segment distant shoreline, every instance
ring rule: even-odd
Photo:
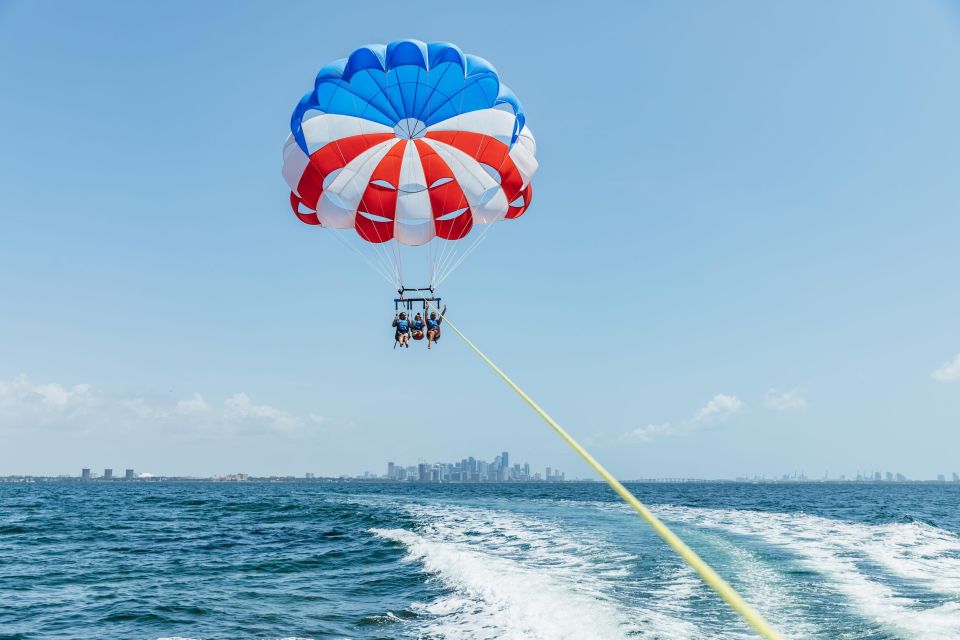
[[[58,483],[64,484],[101,485],[176,483],[243,484],[378,484],[396,486],[453,485],[461,486],[482,485],[486,486],[501,485],[510,486],[572,484],[603,484],[601,479],[585,479],[510,481],[453,481],[439,482],[403,481],[380,478],[348,478],[328,477],[304,478],[281,476],[253,477],[211,477],[157,476],[146,478],[95,478],[85,479],[73,476],[46,476],[12,475],[0,477],[0,484]],[[624,484],[714,484],[737,485],[847,485],[870,486],[909,485],[948,485],[960,487],[960,480],[871,480],[809,479],[797,480],[759,479],[755,480],[737,479],[652,478],[623,480]]]

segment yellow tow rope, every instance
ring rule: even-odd
[[[543,409],[534,401],[475,345],[447,318],[441,314],[441,318],[446,321],[447,325],[519,395],[596,471],[617,494],[642,517],[666,543],[732,608],[761,636],[769,640],[783,640],[782,636],[754,609],[718,574],[609,472]]]

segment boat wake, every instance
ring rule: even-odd
[[[416,605],[420,637],[473,640],[500,638],[617,638],[724,639],[753,637],[746,628],[693,573],[641,527],[627,529],[608,520],[634,517],[625,506],[604,502],[564,502],[560,511],[539,510],[536,517],[508,509],[415,503],[402,506],[417,524],[413,529],[374,529],[375,535],[404,545],[406,561],[420,563],[424,572],[445,590],[443,597]],[[657,515],[670,523],[788,638],[873,638],[946,640],[960,637],[960,537],[927,524],[870,524],[849,522],[799,513],[772,513],[744,510],[696,508],[666,505],[653,508]],[[561,514],[573,505],[605,513],[593,527]]]
[[[423,615],[417,637],[472,640],[539,640],[643,638],[700,638],[696,626],[656,608],[626,607],[616,598],[616,585],[625,575],[633,556],[590,536],[574,535],[545,520],[526,518],[508,512],[470,508],[411,505],[407,508],[421,524],[416,532],[403,529],[373,529],[376,536],[404,544],[408,561],[421,563],[424,571],[445,588],[446,594],[436,600],[415,606]]]

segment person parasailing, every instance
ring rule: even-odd
[[[438,318],[436,311],[431,312],[429,317],[426,321],[428,345],[428,349],[431,349],[433,343],[438,341],[441,333],[440,326],[448,308],[445,305]]]
[[[402,347],[409,348],[409,341],[411,333],[410,328],[410,323],[405,312],[402,312],[393,319],[392,326],[395,327],[395,348],[398,343]]]
[[[411,324],[412,330],[412,338],[417,341],[424,339],[424,330],[425,324],[421,313],[417,312]]]

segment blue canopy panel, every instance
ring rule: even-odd
[[[310,110],[357,117],[392,127],[411,119],[421,122],[426,127],[461,114],[502,105],[512,110],[516,118],[511,147],[525,123],[525,115],[519,100],[500,80],[495,68],[483,58],[463,53],[456,45],[442,42],[425,43],[417,40],[400,40],[384,45],[370,45],[357,49],[346,58],[338,60],[322,68],[317,74],[314,90],[301,99],[291,118],[291,131],[300,148],[307,154],[307,145],[302,134],[302,119]]]

